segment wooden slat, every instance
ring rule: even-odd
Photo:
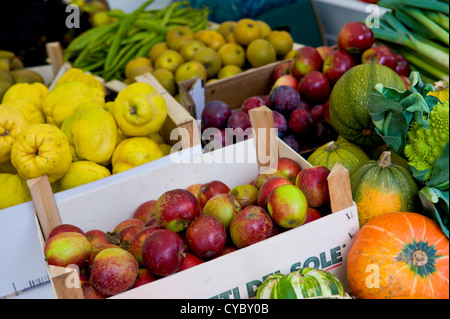
[[[328,181],[332,213],[337,212],[350,207],[353,206],[353,202],[350,183],[349,172],[345,167],[338,163],[336,163],[330,173],[328,177]]]

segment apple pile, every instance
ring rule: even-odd
[[[138,206],[130,217],[117,224],[112,231],[105,232],[96,228],[85,232],[75,225],[65,224],[55,227],[48,236],[44,248],[44,254],[48,264],[63,267],[75,264],[80,270],[80,280],[82,289],[86,299],[103,299],[173,274],[254,244],[283,232],[316,220],[330,212],[330,200],[327,179],[330,172],[327,168],[320,166],[302,169],[296,161],[288,158],[280,158],[275,169],[271,169],[260,173],[249,183],[230,188],[223,182],[216,180],[201,184],[194,184],[184,189],[173,189],[165,192],[156,199],[151,199]]]
[[[272,109],[275,127],[278,131],[279,137],[297,152],[309,151],[331,140],[337,138],[337,134],[329,123],[329,98],[335,84],[343,74],[357,64],[374,62],[392,68],[404,81],[409,87],[410,64],[402,55],[395,53],[388,47],[384,45],[375,45],[373,31],[361,22],[348,22],[339,32],[337,46],[321,46],[317,47],[305,46],[298,49],[291,59],[277,65],[272,74],[272,86],[267,95],[248,97],[242,104],[240,108],[232,110],[225,102],[215,100],[207,103],[202,114],[202,133],[208,128],[216,128],[217,132],[213,131],[211,139],[224,146],[236,141],[237,129],[244,131],[250,127],[248,110],[264,105]]]

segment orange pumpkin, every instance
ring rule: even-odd
[[[410,296],[417,296],[438,299],[449,299],[449,241],[441,229],[432,219],[416,213],[398,212],[396,213],[388,213],[374,218],[365,224],[358,233],[348,255],[347,268],[348,282],[356,298],[363,299],[389,299]]]

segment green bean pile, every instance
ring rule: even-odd
[[[71,62],[72,66],[102,77],[106,82],[114,79],[123,80],[125,66],[132,59],[144,56],[148,57],[149,52],[153,45],[165,41],[167,32],[173,27],[179,25],[187,26],[195,32],[202,29],[206,29],[208,24],[208,9],[196,9],[189,6],[189,2],[175,2],[163,9],[145,10],[154,0],[147,1],[130,14],[110,10],[109,14],[117,20],[109,24],[96,27],[85,32],[74,39],[64,51],[64,60]]]

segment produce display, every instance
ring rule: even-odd
[[[288,158],[281,158],[274,173],[260,173],[248,184],[238,185],[232,188],[217,179],[201,184],[194,184],[184,189],[173,189],[165,192],[158,197],[142,203],[130,217],[120,222],[111,230],[92,229],[85,232],[75,225],[63,224],[55,227],[48,235],[45,243],[44,252],[49,265],[64,267],[70,264],[79,266],[83,284],[82,288],[86,298],[104,298],[118,294],[143,284],[151,282],[265,240],[280,233],[317,220],[329,212],[330,200],[328,190],[327,178],[330,171],[322,166],[301,169],[297,162]],[[329,293],[325,292],[326,282],[321,285],[324,295],[343,294],[342,286],[334,276],[322,271],[304,269],[304,276],[310,271],[311,279],[317,273],[334,282],[335,288],[331,288]],[[280,290],[277,296],[283,299],[284,289],[280,283]],[[316,291],[308,296],[318,296],[321,288],[315,287]]]
[[[0,198],[0,209],[5,208],[32,200],[26,183],[27,179],[47,175],[55,193],[76,187],[118,173],[154,160],[169,154],[171,146],[167,144],[161,134],[162,127],[167,117],[166,101],[153,87],[145,83],[133,83],[120,92],[114,100],[106,102],[103,87],[97,78],[76,68],[72,68],[59,78],[55,86],[51,91],[41,83],[15,83],[5,92],[0,109],[0,121],[3,132],[0,138],[2,147],[0,154],[0,183],[2,187]]]

